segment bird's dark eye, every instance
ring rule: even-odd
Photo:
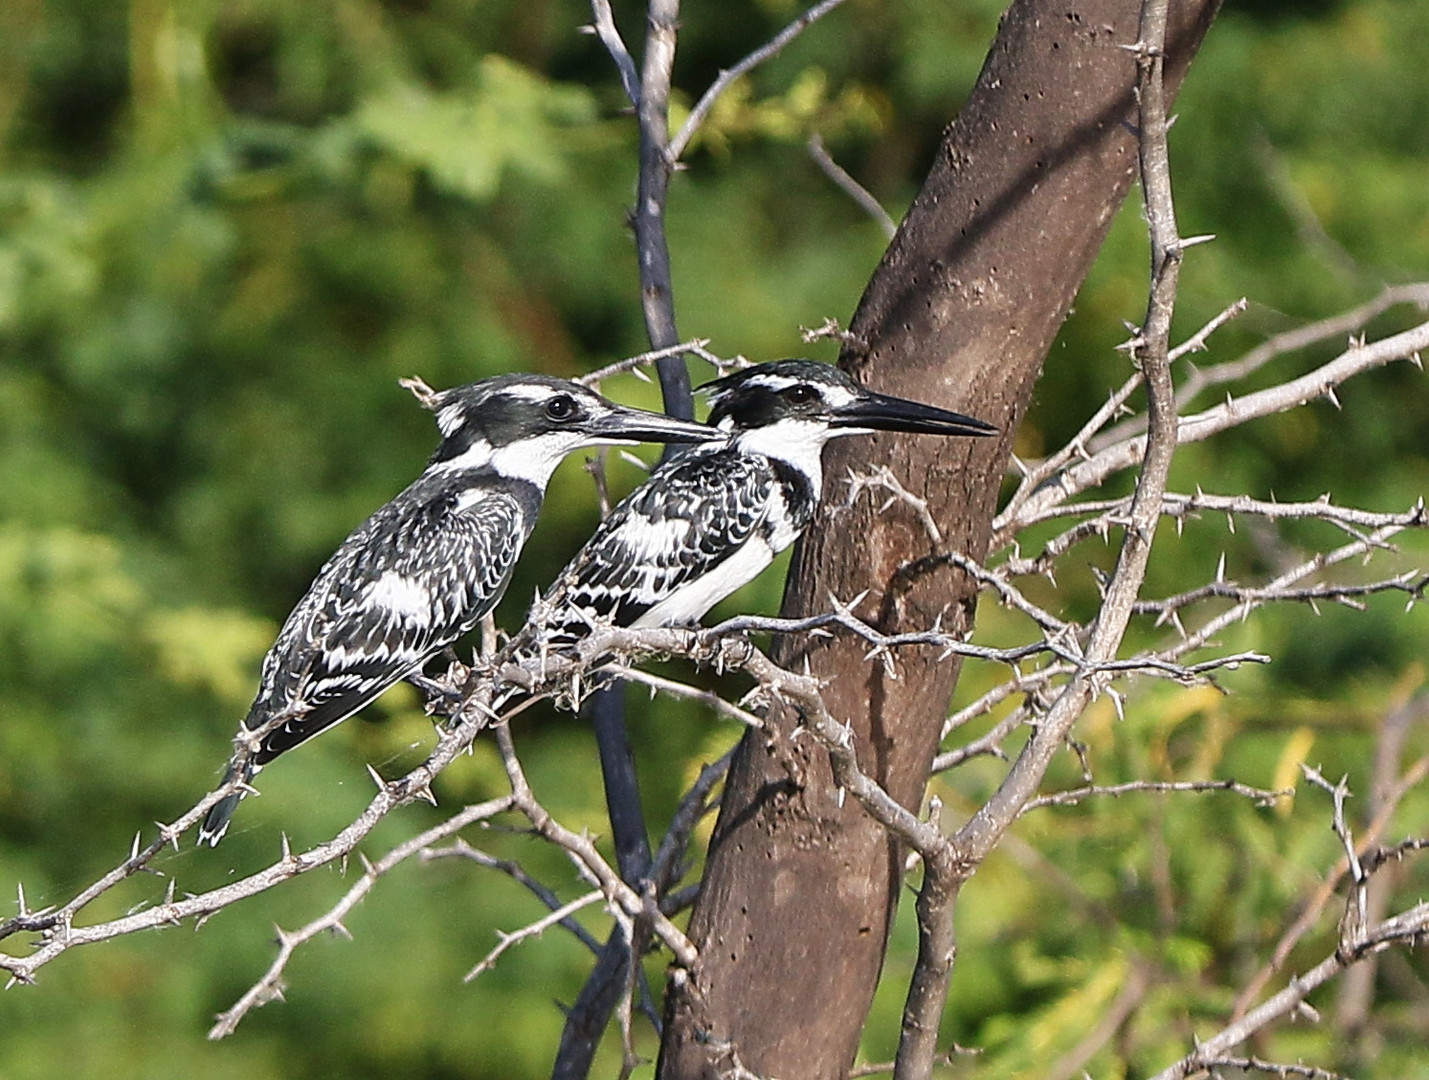
[[[783,391],[782,395],[788,403],[798,406],[812,403],[818,396],[814,388],[806,384],[796,384]]]
[[[577,404],[571,396],[564,394],[560,394],[549,399],[545,406],[546,415],[551,419],[558,421],[570,420],[575,416],[578,410]]]

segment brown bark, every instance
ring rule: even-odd
[[[1048,350],[1129,186],[1136,167],[1134,55],[1140,0],[1016,0],[1006,13],[972,96],[947,133],[936,163],[861,300],[841,364],[880,390],[959,409],[999,425],[1001,438],[965,441],[884,436],[835,441],[824,456],[831,496],[849,470],[887,463],[908,489],[926,499],[950,546],[982,558],[1013,438]],[[731,770],[690,935],[701,954],[696,968],[673,976],[659,1074],[663,1080],[739,1075],[736,1066],[779,1080],[844,1077],[853,1059],[876,982],[899,889],[901,852],[851,799],[841,805],[824,755],[809,740],[788,737],[797,719],[784,716],[778,737],[746,736]],[[825,507],[797,551],[785,595],[784,613],[804,616],[869,590],[857,613],[887,632],[930,626],[939,615],[950,630],[968,626],[973,589],[962,576],[937,564],[910,571],[931,547],[916,519],[901,506],[880,514],[867,498],[850,512]],[[851,640],[778,641],[776,659],[826,677],[830,712],[851,724],[862,766],[908,808],[918,807],[959,668],[932,651],[900,653],[893,680]],[[1173,9],[1167,68],[1169,89],[1177,87],[1218,6],[1217,0],[1178,0]]]

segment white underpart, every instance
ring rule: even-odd
[[[766,520],[776,524],[769,536],[757,533],[711,572],[687,584],[646,612],[632,624],[637,628],[697,624],[714,605],[754,579],[771,564],[775,556],[796,541],[799,532],[793,526],[779,486],[775,487],[770,496],[774,503],[768,509]],[[741,433],[736,437],[742,451],[785,460],[809,477],[817,497],[822,481],[821,450],[831,433],[826,425],[813,421],[787,419],[765,427]],[[659,530],[649,527],[642,531],[641,539],[659,544]]]
[[[692,582],[649,610],[632,624],[635,628],[686,625],[696,623],[718,602],[756,577],[772,562],[776,551],[760,536],[755,536],[710,573]]]

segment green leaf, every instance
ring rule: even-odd
[[[414,83],[393,84],[385,93],[366,100],[353,118],[357,129],[386,152],[426,172],[439,187],[476,201],[490,200],[507,170],[530,179],[552,184],[566,175],[570,154],[582,144],[570,137],[572,128],[595,120],[593,96],[585,89],[552,83],[511,61],[493,54],[482,58],[475,87],[438,94]]]

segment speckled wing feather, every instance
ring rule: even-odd
[[[282,713],[294,714],[266,736],[252,763],[260,766],[355,712],[474,626],[500,599],[530,527],[517,500],[502,492],[454,494],[450,489],[427,498],[399,499],[380,510],[338,549],[290,616],[264,662],[260,689],[244,725],[252,731]]]
[[[693,450],[659,467],[649,480],[613,509],[544,598],[555,636],[582,636],[593,621],[609,621],[620,626],[635,626],[659,604],[711,573],[757,536],[764,526],[777,479],[771,464],[763,457],[744,456],[725,448],[709,451]]]

